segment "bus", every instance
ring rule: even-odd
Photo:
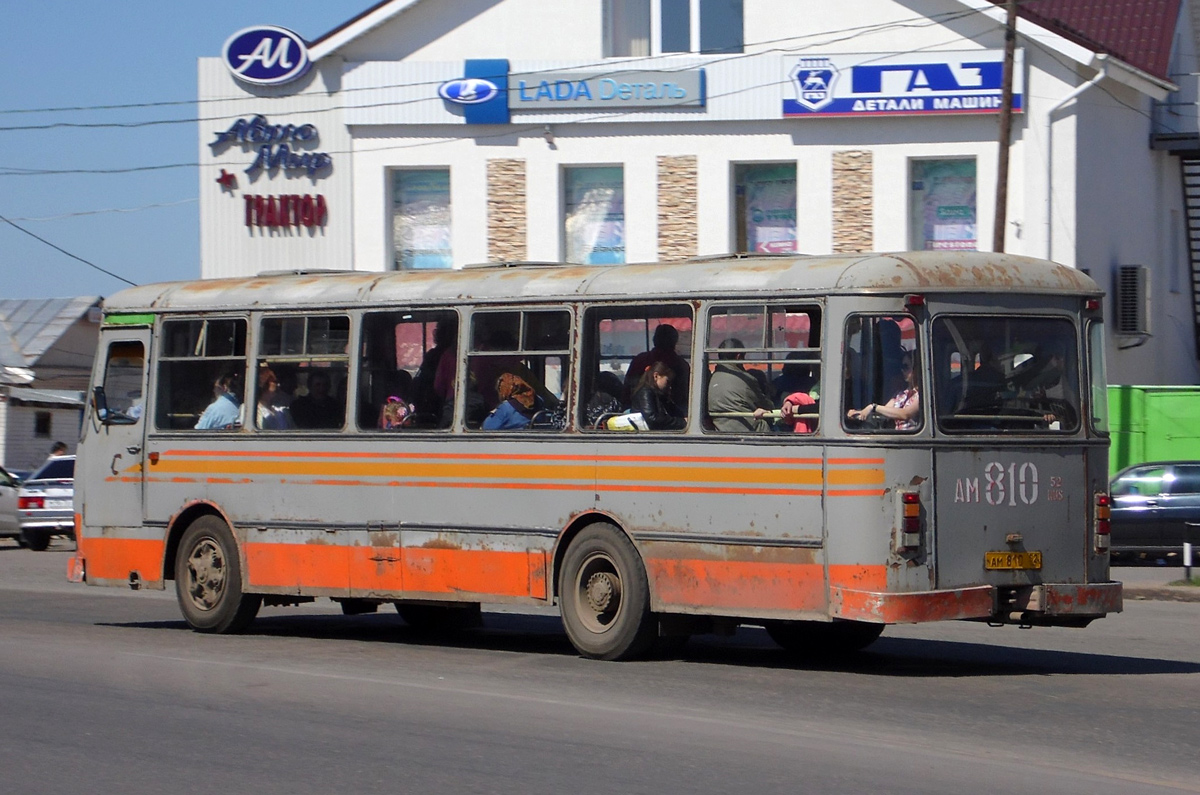
[[[761,625],[783,648],[802,653],[855,651],[873,642],[887,624],[956,620],[1077,627],[1122,608],[1121,584],[1109,580],[1108,432],[1102,292],[1084,272],[1045,261],[992,253],[929,251],[835,256],[735,255],[678,262],[599,266],[508,262],[448,271],[286,273],[130,287],[106,300],[76,476],[76,549],[68,577],[92,585],[165,590],[172,581],[183,617],[198,632],[244,631],[262,607],[333,599],[350,615],[392,604],[406,623],[431,630],[478,624],[481,604],[557,606],[569,641],[587,658],[628,660],[694,634]]]

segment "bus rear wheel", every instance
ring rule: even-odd
[[[559,583],[562,619],[568,636],[575,648],[585,657],[604,660],[624,660],[642,656],[651,648],[657,637],[658,624],[650,610],[648,579],[640,557],[632,542],[616,527],[607,523],[598,523],[585,528],[571,543],[564,557]]]
[[[800,621],[782,621],[769,623],[766,627],[768,634],[777,644],[790,653],[812,657],[824,657],[848,654],[862,650],[879,638],[885,625],[843,620],[836,620],[832,622]]]
[[[175,561],[175,579],[177,598],[185,620],[195,631],[224,634],[243,631],[254,619],[262,603],[262,596],[243,594],[238,548],[230,528],[218,517],[210,515],[200,517],[190,525],[181,538]]]

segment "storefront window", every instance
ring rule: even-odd
[[[564,193],[566,256],[568,262],[584,264],[617,264],[625,262],[624,197],[623,168],[619,166],[589,167],[566,167],[564,174]]]
[[[790,253],[796,251],[796,168],[794,163],[776,164],[744,164],[735,166],[735,222],[737,234],[737,250],[744,252],[773,253]]]
[[[393,171],[393,206],[392,211],[394,259],[395,268],[403,270],[412,269],[452,268],[451,233],[451,205],[448,168]]]
[[[700,51],[706,53],[739,53],[743,51],[743,0],[700,0]]]
[[[911,164],[911,215],[913,248],[919,250],[975,250],[977,246],[976,203],[976,163],[973,158],[948,160],[914,160]]]
[[[649,55],[650,31],[650,0],[604,0],[605,57],[642,56]]]

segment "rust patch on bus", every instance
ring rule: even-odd
[[[463,548],[461,544],[453,543],[441,538],[433,538],[420,545],[420,548],[425,549],[461,550]]]

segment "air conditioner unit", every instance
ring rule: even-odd
[[[1114,272],[1114,330],[1117,335],[1138,336],[1147,336],[1151,334],[1150,311],[1150,276],[1148,267],[1139,265],[1118,265]]]

